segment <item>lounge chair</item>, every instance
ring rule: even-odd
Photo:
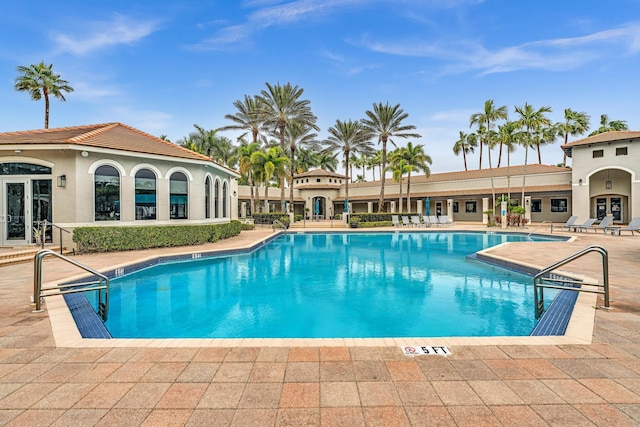
[[[440,226],[442,225],[439,221],[437,216],[430,215],[428,218],[431,225]]]
[[[445,226],[449,226],[453,225],[453,220],[452,222],[448,215],[443,215],[439,217],[439,221],[441,225]]]
[[[423,215],[422,218],[423,223],[425,227],[430,227],[431,225],[429,218],[429,216],[425,215]]]
[[[607,216],[605,216],[600,222],[597,226],[592,226],[591,228],[595,229],[596,234],[598,230],[602,230],[604,235],[605,232],[606,234],[606,229],[611,227],[613,221],[613,217]]]
[[[559,228],[562,230],[566,229],[567,231],[571,231],[571,230],[575,223],[578,217],[574,215],[573,216],[569,216],[571,217]]]
[[[610,231],[612,234],[620,236],[622,231],[630,231],[633,236],[635,231],[640,232],[640,217],[634,217],[629,223],[626,227],[607,227],[606,231]]]
[[[585,231],[586,232],[589,228],[593,226],[593,225],[597,220],[597,218],[590,218],[582,224],[580,225],[575,225],[571,227],[572,231],[579,232]]]
[[[409,217],[407,216],[402,216],[402,225],[406,227],[408,227],[410,225],[409,221]]]
[[[420,220],[420,218],[418,215],[414,215],[412,216],[411,217],[411,224],[415,227],[420,227],[423,225]]]
[[[398,215],[392,215],[392,222],[394,227],[396,227],[400,226],[399,217]]]

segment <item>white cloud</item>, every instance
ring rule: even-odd
[[[355,45],[379,53],[402,56],[434,58],[450,62],[443,70],[445,74],[475,71],[485,74],[530,69],[540,69],[553,71],[575,69],[604,57],[623,54],[634,54],[640,51],[640,23],[635,22],[623,26],[577,37],[551,39],[529,42],[514,46],[509,46],[492,50],[473,40],[465,40],[453,42],[441,41],[430,43],[416,43],[412,41],[391,42],[371,41],[366,36]]]
[[[150,110],[138,110],[128,107],[115,107],[110,114],[117,121],[122,122],[149,133],[154,134],[165,131],[167,128],[172,116],[166,112]]]
[[[196,48],[210,50],[223,50],[228,49],[233,45],[247,41],[257,31],[273,26],[289,24],[312,18],[315,19],[323,15],[329,14],[338,9],[366,3],[366,0],[298,0],[288,3],[271,6],[272,1],[251,1],[244,4],[251,7],[269,5],[248,15],[244,23],[226,27],[219,30],[214,36],[195,45]]]
[[[59,33],[53,34],[52,37],[57,46],[57,49],[62,52],[67,52],[78,55],[84,55],[89,54],[107,47],[123,44],[131,44],[147,36],[157,30],[158,26],[158,22],[146,20],[147,21],[137,21],[131,18],[117,14],[110,21],[85,23],[87,28],[92,28],[86,33],[67,34]]]
[[[73,94],[74,99],[83,100],[89,102],[102,102],[106,98],[117,96],[121,94],[120,90],[116,88],[107,86],[100,86],[93,83],[77,82],[73,84],[74,91]]]

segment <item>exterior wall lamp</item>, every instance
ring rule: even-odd
[[[579,181],[579,185],[582,185],[583,183],[583,181],[580,177]]]
[[[57,186],[62,188],[66,187],[66,175],[61,175],[57,177]]]

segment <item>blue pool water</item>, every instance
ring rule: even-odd
[[[252,253],[161,264],[112,280],[109,315],[106,325],[113,338],[230,338],[253,337],[270,338],[359,337],[517,336],[530,334],[535,325],[531,277],[469,259],[468,255],[503,242],[529,240],[525,235],[442,232],[438,233],[290,234],[279,237]]]

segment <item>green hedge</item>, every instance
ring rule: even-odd
[[[238,221],[231,221],[230,223],[220,224],[190,225],[127,226],[81,227],[74,229],[72,241],[77,242],[79,253],[135,250],[162,247],[172,247],[194,245],[217,241],[239,235],[243,225]]]
[[[255,224],[272,224],[274,220],[281,220],[281,217],[286,216],[288,219],[288,213],[282,212],[272,212],[268,213],[253,213],[253,217]]]
[[[362,222],[374,222],[387,221],[392,222],[392,215],[405,216],[419,215],[418,213],[414,213],[362,213],[352,214],[359,216]]]
[[[392,221],[378,221],[374,222],[361,222],[358,224],[358,228],[368,228],[385,227],[389,227],[393,226],[393,225]]]

